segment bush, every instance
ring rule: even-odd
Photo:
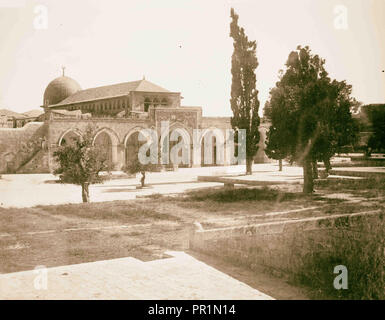
[[[333,227],[326,231],[327,235],[325,242],[320,248],[320,243],[309,241],[309,252],[301,257],[303,266],[292,275],[295,282],[310,288],[314,298],[323,299],[376,299],[385,299],[385,227],[384,214],[377,216],[366,216],[354,217],[350,219],[337,219]],[[348,271],[348,289],[342,289],[338,290],[334,288],[333,282],[337,274],[332,273],[336,265],[345,265]]]

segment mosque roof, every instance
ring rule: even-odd
[[[102,99],[115,97],[120,96],[124,96],[128,94],[133,91],[138,92],[170,93],[171,92],[147,80],[143,79],[137,81],[127,82],[104,86],[80,90],[67,97],[63,100],[51,106],[58,106],[71,104],[88,101],[98,100]]]
[[[50,82],[45,90],[44,94],[44,98],[43,105],[53,105],[58,103],[64,100],[72,95],[81,89],[80,85],[73,79],[69,77],[63,75],[63,76],[57,78]]]

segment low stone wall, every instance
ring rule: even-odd
[[[381,211],[377,210],[375,211],[352,214],[337,215],[280,222],[274,222],[259,224],[236,227],[224,228],[192,232],[190,236],[189,246],[191,250],[205,253],[222,259],[237,265],[256,270],[261,266],[283,273],[289,273],[295,271],[302,263],[302,258],[314,249],[314,243],[321,251],[326,242],[324,238],[331,235],[338,237],[338,230],[332,227],[341,223],[353,226],[364,216],[378,215]]]

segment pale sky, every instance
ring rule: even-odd
[[[205,116],[231,116],[230,100],[232,40],[229,36],[230,8],[234,7],[239,16],[239,24],[244,27],[249,38],[257,41],[257,56],[259,60],[257,71],[257,87],[262,108],[268,96],[269,90],[275,85],[279,69],[283,68],[289,53],[299,45],[309,45],[313,52],[326,59],[326,67],[330,75],[338,80],[344,80],[353,85],[353,97],[365,103],[385,103],[385,47],[385,0],[171,0],[4,0],[0,0],[0,107],[20,112],[38,108],[42,104],[44,90],[50,81],[61,75],[61,66],[66,66],[66,75],[75,79],[83,89],[122,82],[140,80],[145,74],[146,79],[171,91],[182,92],[182,106],[202,106]],[[46,29],[36,29],[42,25],[35,10],[37,5],[44,5],[48,10],[48,23]],[[345,5],[347,21],[341,11],[334,11],[337,5]]]

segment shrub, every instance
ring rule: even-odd
[[[314,298],[325,299],[385,299],[385,227],[384,214],[374,216],[368,216],[354,217],[348,220],[344,219],[336,220],[333,227],[326,229],[327,235],[321,249],[318,242],[308,241],[309,248],[308,253],[302,256],[302,266],[292,276],[296,282],[311,288]],[[348,289],[336,290],[333,285],[334,278],[338,275],[333,273],[334,269],[336,265],[345,265],[348,271]]]

